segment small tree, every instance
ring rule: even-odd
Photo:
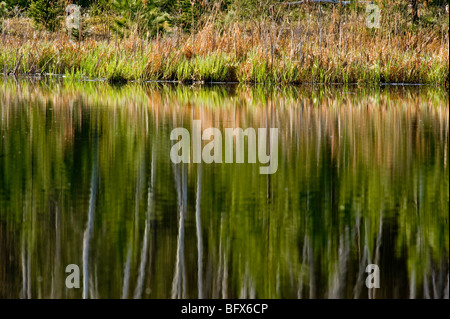
[[[418,14],[418,0],[409,0],[411,5],[412,10],[411,14],[412,18],[412,22],[415,23],[417,22],[419,17]]]
[[[34,0],[30,5],[28,9],[28,14],[34,21],[38,25],[42,25],[46,29],[51,31],[55,31],[60,24],[61,18],[64,12],[64,3],[60,0],[56,1],[48,0]]]
[[[156,34],[157,30],[163,31],[169,29],[170,16],[165,12],[160,10],[159,0],[114,0],[111,4],[114,11],[118,16],[115,22],[116,22],[116,31],[120,31],[123,29],[129,29],[136,27],[137,32],[141,34],[144,30],[148,30],[151,35]]]
[[[7,6],[5,2],[0,2],[0,18],[1,18],[5,17],[8,13]]]

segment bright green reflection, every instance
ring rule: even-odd
[[[53,81],[0,80],[0,298],[95,298],[234,298],[368,298],[448,297],[449,241],[448,213],[449,205],[449,97],[444,90],[427,87],[235,87],[231,86],[197,87],[149,84],[132,84],[118,88],[95,82],[78,83]],[[182,125],[190,130],[194,119],[201,119],[203,127],[279,128],[278,172],[269,176],[259,174],[259,164],[173,165],[170,160],[170,131]],[[76,263],[86,275],[80,289],[66,289],[65,266]],[[373,292],[365,287],[365,266],[371,263],[379,264],[381,272],[381,288]]]

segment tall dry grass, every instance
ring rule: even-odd
[[[1,35],[0,68],[7,74],[61,74],[74,78],[106,78],[113,82],[128,80],[208,81],[235,81],[249,83],[354,83],[358,82],[377,83],[385,82],[448,84],[449,80],[449,52],[448,15],[446,24],[420,27],[410,24],[404,14],[384,8],[380,29],[368,29],[365,23],[365,15],[357,10],[344,10],[338,6],[319,7],[315,6],[304,6],[296,20],[285,18],[238,21],[220,24],[209,18],[196,32],[192,42],[192,35],[179,33],[160,35],[152,39],[134,32],[121,39],[113,35],[107,39],[96,41],[94,37],[78,42],[70,41],[64,32],[52,33],[36,31],[30,27],[30,21],[9,19]]]

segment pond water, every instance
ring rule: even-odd
[[[0,298],[411,298],[448,298],[449,246],[449,96],[445,89],[422,86],[302,86],[298,87],[242,86],[187,86],[171,84],[129,84],[118,88],[101,82],[74,82],[59,80],[0,79]],[[202,129],[213,127],[224,133],[224,128],[278,128],[278,167],[274,174],[260,174],[261,163],[206,163],[174,164],[170,159],[172,129],[182,126],[192,132],[193,120],[201,120]],[[380,289],[368,289],[365,284],[368,264],[378,264]],[[80,270],[80,287],[68,289],[66,266],[76,264]]]

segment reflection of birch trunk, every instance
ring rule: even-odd
[[[377,266],[379,262],[379,252],[381,244],[382,238],[383,217],[383,213],[381,211],[380,214],[379,230],[376,243],[376,245],[375,255],[374,262]],[[371,288],[373,289],[369,289],[369,298],[371,299],[375,299],[376,288]]]
[[[22,234],[22,251],[21,255],[22,267],[22,286],[21,297],[22,299],[26,299],[27,297],[27,274],[26,255],[26,251],[25,236],[26,235]]]
[[[435,270],[433,266],[433,262],[432,258],[431,253],[428,254],[429,264],[430,264],[432,269],[431,274],[431,280],[433,292],[433,295],[434,299],[440,298],[439,297],[435,280]],[[428,276],[425,267],[423,267],[423,272],[424,292],[424,298],[426,299],[430,299],[431,295],[429,289]]]
[[[304,298],[303,297],[303,281],[305,269],[305,265],[307,257],[307,239],[308,241],[307,235],[305,230],[305,234],[302,252],[302,258],[300,270],[299,287],[297,293],[297,297],[300,299]]]
[[[91,180],[90,200],[89,207],[88,220],[84,234],[83,245],[83,299],[88,299],[89,289],[89,257],[90,241],[92,236],[93,230],[93,226],[95,207],[98,184],[98,142],[96,138],[94,142],[93,163],[93,167],[92,171]]]
[[[201,220],[201,213],[200,209],[201,197],[201,180],[202,176],[201,165],[200,163],[198,167],[197,180],[197,187],[196,210],[196,216],[197,238],[198,262],[198,298],[201,299],[203,298],[203,250],[202,243]]]
[[[224,255],[223,262],[224,263],[223,267],[222,286],[222,298],[227,300],[228,296],[228,262],[227,258],[228,252],[228,242],[227,245],[224,251]]]
[[[360,268],[357,280],[354,289],[354,297],[356,300],[360,296],[363,285],[365,282],[364,275],[367,264],[367,260],[369,259],[369,264],[370,262],[370,258],[368,244],[368,232],[367,223],[365,223],[365,239],[363,256],[360,263]],[[359,232],[359,219],[358,221],[358,234]]]
[[[130,269],[132,250],[132,246],[131,239],[127,250],[127,257],[124,269],[124,277],[122,290],[122,294],[121,299],[125,299],[128,298],[129,285],[130,275]]]
[[[410,299],[415,299],[416,297],[416,289],[415,278],[416,276],[415,267],[413,264],[413,268],[411,272],[410,285]]]
[[[443,298],[445,299],[449,299],[449,275],[447,272],[447,279],[446,286],[444,290],[444,294]]]
[[[411,299],[415,299],[417,298],[416,291],[416,275],[417,277],[416,268],[416,264],[414,261],[412,264],[412,268],[410,276],[410,294],[409,298]],[[416,238],[416,255],[419,255],[420,253],[420,230],[419,228],[418,234]]]
[[[314,262],[313,247],[312,240],[309,241],[308,252],[309,272],[309,281],[310,279],[309,288],[310,288],[309,293],[309,298],[312,299],[316,298],[316,290],[315,281],[314,266]]]
[[[340,236],[339,240],[338,257],[338,263],[336,267],[332,267],[337,270],[332,276],[331,280],[331,284],[329,288],[329,298],[331,299],[344,298],[345,280],[347,273],[347,265],[349,254],[349,239],[347,235],[348,233],[348,229],[346,229],[344,234]]]
[[[128,298],[130,277],[131,266],[131,262],[133,249],[133,240],[134,238],[136,243],[138,241],[135,237],[136,233],[137,235],[136,229],[138,229],[139,223],[138,224],[139,216],[139,209],[140,195],[141,193],[143,176],[145,175],[145,155],[143,157],[140,164],[140,168],[138,176],[136,183],[135,204],[134,225],[133,223],[132,233],[130,236],[129,242],[127,250],[127,256],[124,268],[124,276],[122,290],[122,294],[121,298],[124,299]]]
[[[417,277],[416,268],[416,264],[415,259],[412,264],[410,278],[410,299],[417,299],[416,292],[416,275]],[[414,193],[413,198],[412,198],[415,210],[416,217],[420,219],[420,198],[419,191],[420,185],[418,186],[416,180],[413,185]],[[422,244],[421,235],[421,230],[420,225],[417,231],[416,240],[416,252],[415,250],[416,257],[421,255],[421,242]],[[419,176],[419,180],[422,178]]]
[[[426,273],[425,266],[423,269],[423,277],[424,295],[424,299],[430,299],[430,295],[428,279],[428,275]],[[433,289],[434,287],[434,272],[433,274]]]
[[[186,209],[187,199],[187,193],[186,164],[182,164],[180,168],[182,172],[180,177],[179,167],[175,166],[175,177],[177,188],[178,198],[179,224],[177,246],[177,251],[175,269],[174,277],[172,287],[172,299],[178,298],[179,299],[183,297],[184,293],[185,285],[184,272],[184,226]]]
[[[446,299],[448,299],[448,274],[447,277],[447,283],[445,283],[444,265],[444,261],[442,258],[438,277],[438,281],[436,284],[436,278],[435,269],[433,269],[432,276],[433,294],[433,298],[436,299],[441,299],[446,292],[447,290],[447,295]],[[431,259],[431,255],[430,258],[430,263],[432,263]],[[425,271],[424,269],[424,273],[425,275]]]
[[[182,298],[186,298],[186,271],[184,253],[184,221],[186,216],[187,208],[187,180],[186,165],[183,166],[182,175],[182,181],[183,207],[183,230],[181,250],[181,254],[182,268],[181,266],[182,274]]]
[[[94,299],[98,299],[98,296],[97,291],[98,293],[97,284],[97,265],[94,265],[94,274],[89,277],[89,295]]]
[[[54,263],[55,265],[52,277],[52,290],[51,295],[53,300],[54,299],[59,298],[59,293],[57,293],[58,289],[57,285],[58,285],[59,281],[58,279],[60,275],[61,269],[60,263],[61,259],[61,247],[60,243],[61,239],[60,240],[61,235],[60,224],[60,214],[59,205],[56,205],[55,220],[55,234],[56,232],[55,241],[55,248]]]
[[[31,173],[31,188],[30,186],[31,200],[30,207],[26,209],[27,214],[26,223],[26,247],[24,246],[26,253],[26,260],[25,258],[26,266],[26,297],[24,298],[30,299],[33,297],[31,292],[32,288],[31,275],[31,264],[32,248],[34,241],[35,236],[34,213],[34,199],[33,188],[34,190],[33,181],[33,170]]]
[[[444,289],[445,281],[444,264],[444,259],[441,259],[441,265],[439,275],[439,285],[438,292],[439,293],[435,294],[435,298],[442,298],[442,294],[445,288]]]
[[[247,261],[245,265],[245,271],[244,273],[242,287],[240,293],[239,299],[255,299],[256,297],[256,291],[254,281],[252,275],[251,277],[248,261]]]
[[[179,170],[177,166],[178,165],[174,165],[174,171],[175,185],[177,193],[178,207],[177,206],[178,212],[178,218],[179,228],[178,230],[177,249],[175,267],[174,273],[174,277],[172,285],[172,293],[171,295],[172,299],[178,298],[179,284],[179,249],[180,249],[179,245],[180,241],[181,225],[181,208],[180,210],[181,202],[181,193],[180,186],[181,184],[179,174]]]
[[[223,220],[223,214],[221,217],[220,229],[219,240],[219,260],[217,274],[216,282],[215,286],[216,288],[214,292],[213,297],[214,299],[218,299],[219,297],[221,286],[222,279],[223,267],[222,258],[223,260],[222,245],[223,247],[222,240]]]
[[[145,226],[143,243],[141,253],[141,262],[139,268],[139,273],[137,281],[137,283],[134,294],[134,299],[140,299],[142,294],[142,290],[143,284],[145,277],[145,269],[147,261],[148,250],[149,234],[150,230],[149,229],[149,224],[147,216],[146,218],[146,222]]]
[[[32,298],[31,287],[31,258],[30,256],[32,255],[31,250],[32,245],[33,241],[34,225],[33,220],[34,219],[30,218],[30,227],[28,230],[28,241],[26,249],[27,253],[26,255],[27,271],[27,298],[30,299]],[[31,209],[33,209],[33,201],[32,199]],[[32,197],[33,199],[33,194]]]
[[[228,269],[227,265],[228,263],[227,259],[228,249],[228,241],[223,240],[224,235],[223,234],[224,215],[221,215],[220,231],[219,240],[219,265],[218,274],[217,278],[216,285],[218,289],[214,298],[218,298],[218,294],[221,294],[221,298],[226,299],[228,296],[228,285],[227,287],[228,279]]]
[[[437,290],[435,280],[435,271],[433,268],[432,273],[432,283],[434,295],[435,299],[437,295]],[[425,269],[424,271],[424,277],[425,275]],[[425,286],[425,283],[424,284]],[[426,296],[425,297],[426,299]]]
[[[26,199],[23,213],[24,227],[22,235],[22,287],[21,298],[26,299],[31,299],[31,262],[30,258],[31,252],[32,237],[31,233],[33,228],[32,220],[33,208],[33,169],[33,165],[31,165],[31,178],[30,176],[31,183],[29,191],[31,195],[31,201],[30,205]],[[33,151],[31,147],[32,143],[33,132],[31,130],[30,139],[30,151],[33,155]]]
[[[345,298],[345,293],[346,281],[350,256],[350,232],[348,228],[346,226],[345,233],[342,238],[343,240],[343,245],[344,249],[341,251],[340,256],[340,272],[341,270],[340,277],[340,285],[339,292],[340,298]]]
[[[155,154],[152,148],[152,156],[151,177],[150,184],[148,188],[148,197],[145,228],[144,233],[143,244],[141,252],[141,261],[139,269],[139,273],[136,288],[134,294],[135,299],[141,298],[145,277],[145,272],[149,251],[149,246],[151,226],[151,212],[153,205],[154,192],[155,174]]]

